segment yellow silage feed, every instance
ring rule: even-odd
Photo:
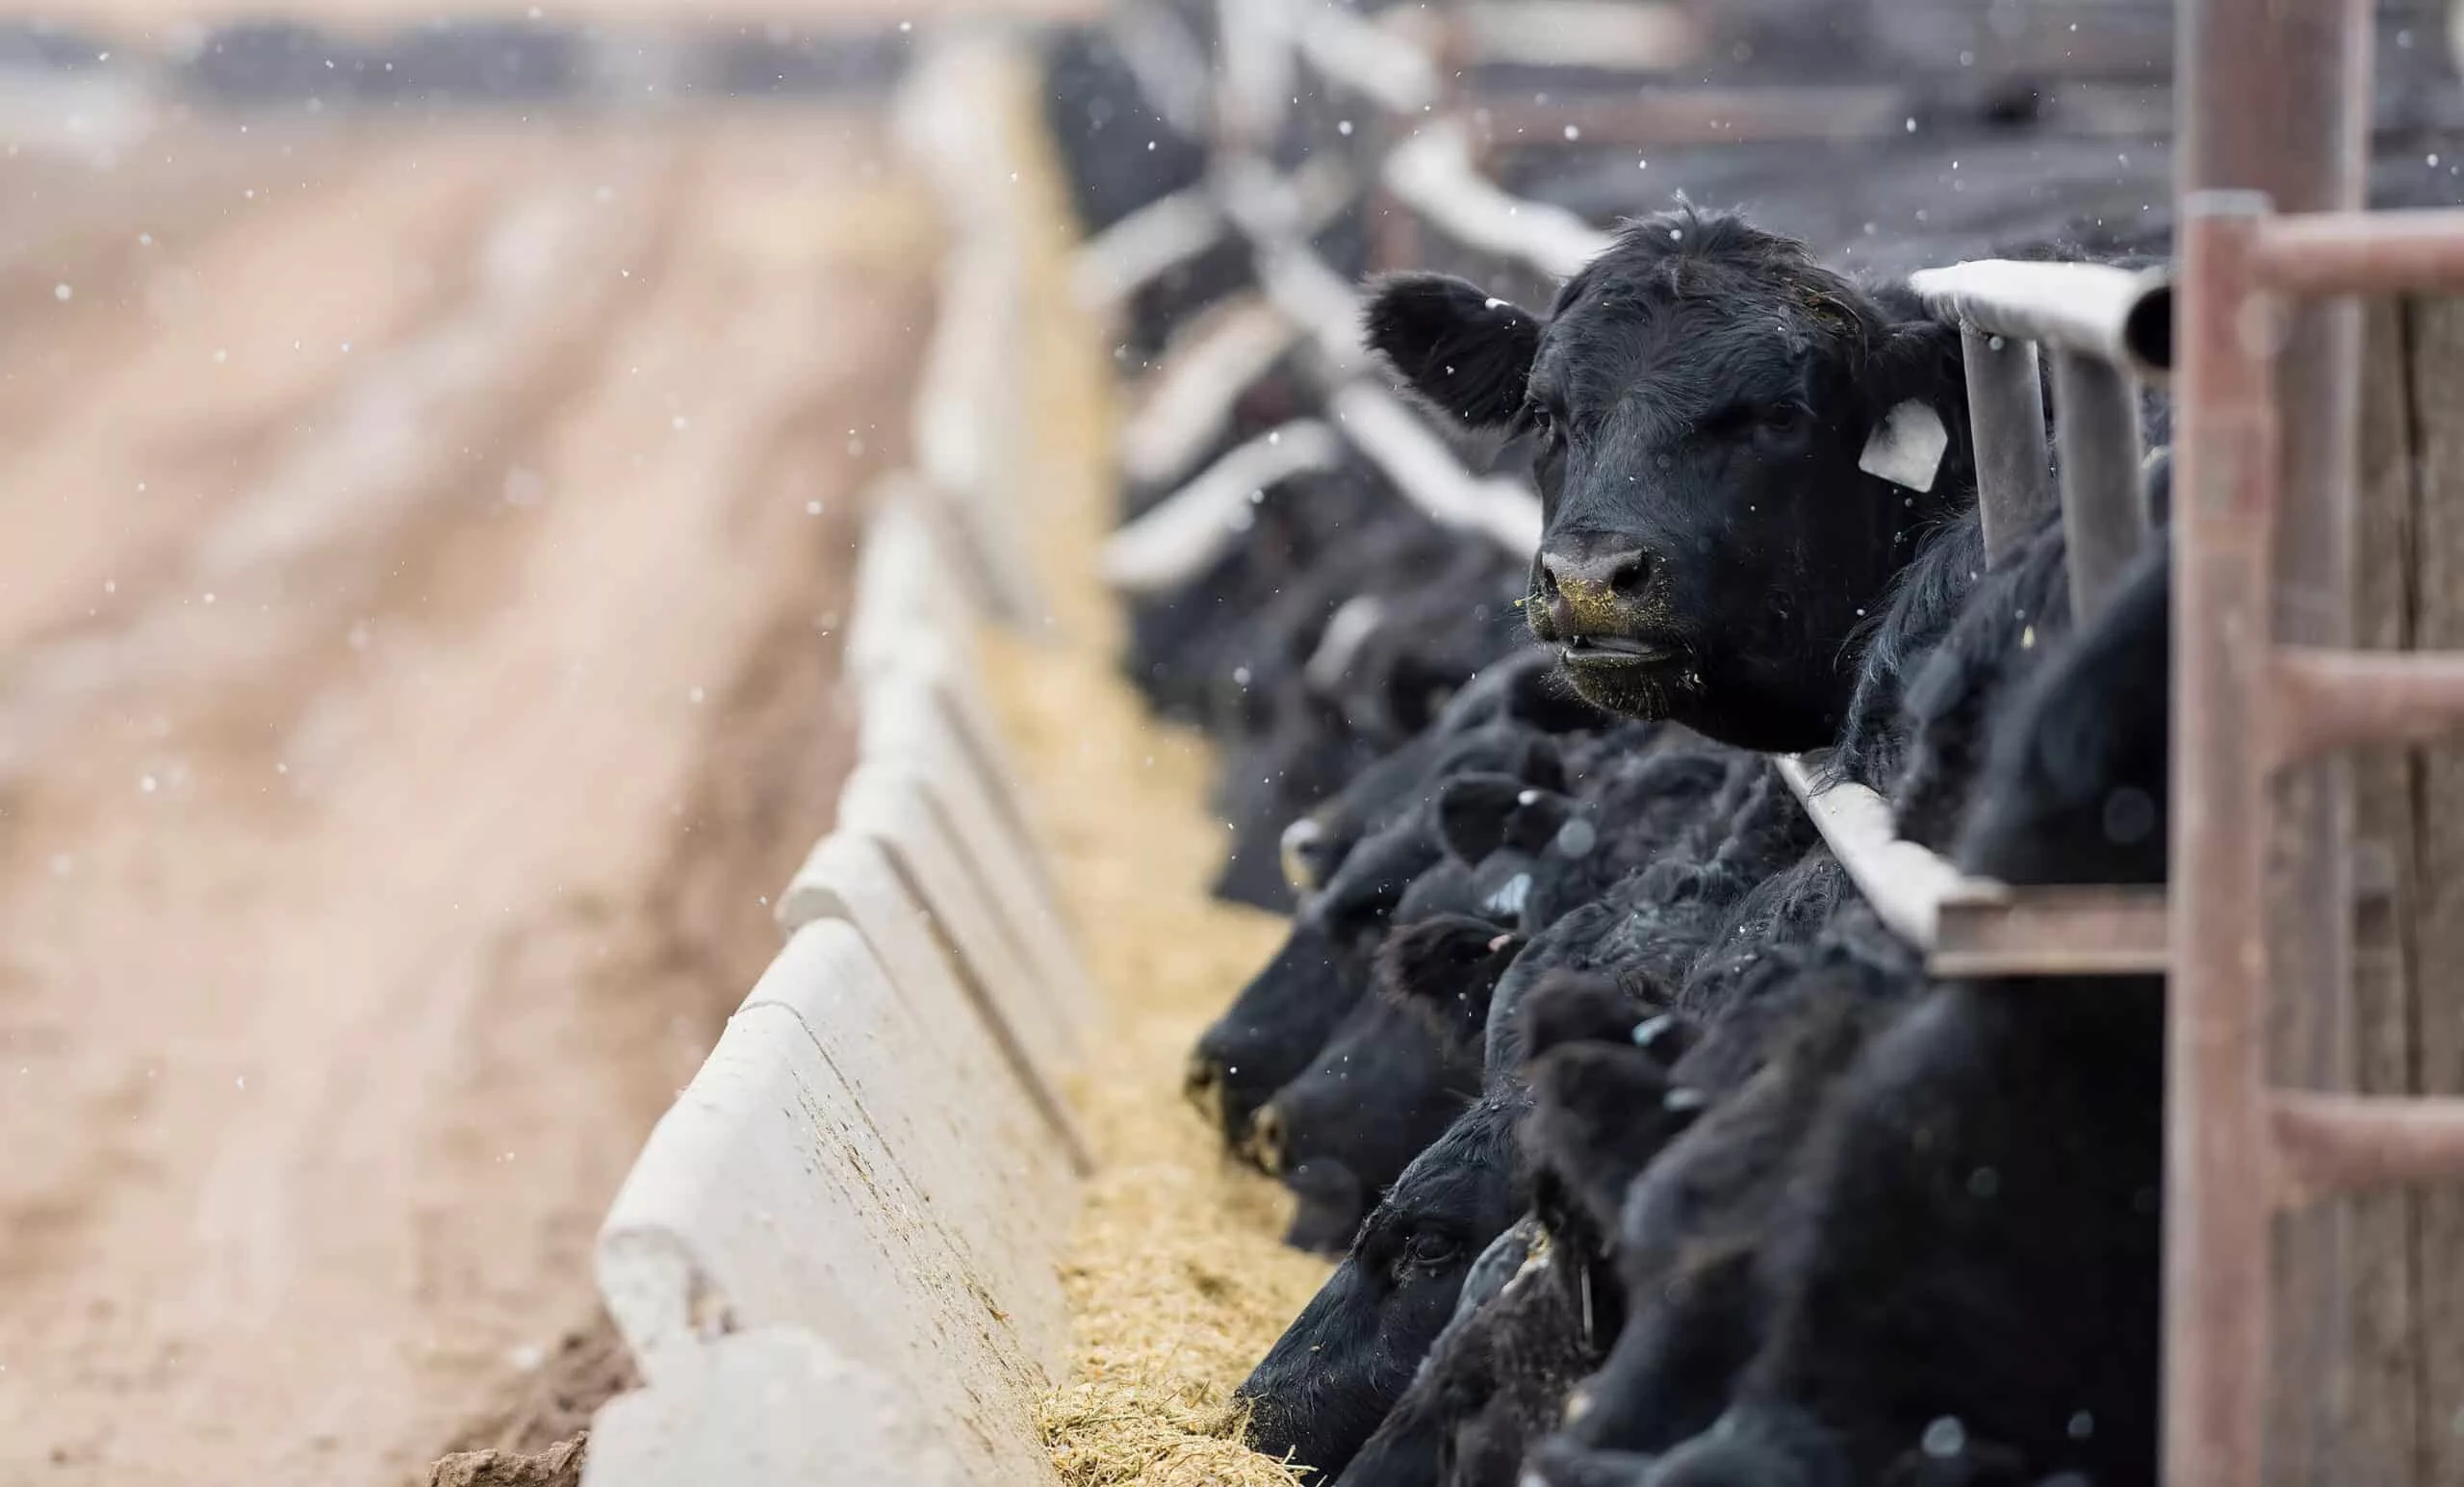
[[[1222,832],[1203,808],[1209,759],[1198,739],[1152,722],[1116,669],[1120,621],[1093,574],[1097,549],[1113,522],[1111,374],[1101,335],[1072,305],[1065,282],[1071,238],[1056,167],[1036,124],[1031,83],[1020,77],[1007,112],[1032,161],[1019,186],[1038,194],[1034,217],[1053,226],[1028,247],[1027,332],[1035,373],[1022,422],[1032,441],[1018,474],[1034,519],[1023,523],[1054,611],[1051,633],[1024,638],[988,629],[984,638],[986,684],[1032,797],[1091,969],[1109,999],[1110,1017],[1074,1095],[1100,1160],[1063,1275],[1074,1321],[1071,1379],[1042,1402],[1040,1423],[1063,1477],[1074,1487],[1130,1483],[1288,1487],[1307,1474],[1240,1445],[1230,1393],[1327,1275],[1325,1263],[1279,1244],[1289,1201],[1270,1181],[1226,1163],[1213,1134],[1179,1092],[1189,1046],[1282,937],[1279,918],[1212,902],[1205,887],[1220,857]]]

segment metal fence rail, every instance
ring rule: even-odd
[[[2277,551],[2292,496],[2328,501],[2331,491],[2287,489],[2276,338],[2255,333],[2292,296],[2464,288],[2464,214],[2320,214],[2276,218],[2257,192],[2211,191],[2185,199],[2178,456],[2183,498],[2176,514],[2176,964],[2170,985],[2167,1481],[2176,1487],[2249,1487],[2263,1478],[2271,1371],[2272,1226],[2274,1217],[2340,1192],[2464,1176],[2464,1099],[2377,1097],[2284,1090],[2269,1067],[2270,1010],[2285,997],[2338,989],[2287,985],[2269,935],[2272,890],[2288,870],[2274,854],[2288,818],[2277,777],[2323,750],[2370,742],[2424,742],[2464,731],[2464,653],[2383,655],[2277,643]]]
[[[1933,311],[1961,322],[1986,540],[1989,557],[2046,510],[2051,491],[2037,346],[2049,347],[2054,372],[2061,478],[2060,501],[2066,526],[2074,623],[2085,618],[2148,535],[2148,518],[2142,489],[2142,433],[2135,382],[2161,382],[2170,373],[2171,288],[2167,270],[2136,272],[2098,265],[1984,261],[1919,272],[1910,282]]]
[[[1962,324],[1988,561],[2005,558],[2012,544],[2059,501],[2069,545],[2073,624],[2084,623],[2149,533],[2138,451],[2142,440],[2136,384],[2169,374],[2170,276],[2085,264],[1977,261],[1915,274],[1911,282],[1932,310]],[[2166,895],[2144,886],[2019,887],[1962,876],[1927,850],[1896,838],[1888,808],[1873,790],[1829,777],[1818,755],[1782,760],[1783,773],[1865,896],[1894,932],[1929,952],[1929,969],[1944,976],[2106,976],[2161,973],[2169,960]],[[2062,474],[2058,495],[2048,460],[2039,346],[2049,348],[2056,371]]]

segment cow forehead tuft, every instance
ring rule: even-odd
[[[1814,321],[1829,330],[1845,334],[1855,329],[1858,321],[1831,287],[1800,280],[1792,288],[1793,296]]]

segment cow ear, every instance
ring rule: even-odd
[[[1520,410],[1539,341],[1539,320],[1528,312],[1490,295],[1464,279],[1428,273],[1401,273],[1378,277],[1370,287],[1365,326],[1367,344],[1392,366],[1408,389],[1424,401],[1473,428],[1493,428],[1509,423]]]
[[[1959,327],[1926,317],[1893,322],[1879,340],[1861,376],[1875,417],[1860,463],[1861,469],[1914,492],[1930,492],[1946,455],[1960,443],[1965,421],[1965,387]]]
[[[1519,799],[1517,807],[1509,815],[1502,834],[1504,843],[1527,854],[1536,854],[1555,840],[1566,824],[1578,814],[1578,805],[1568,796],[1553,791],[1526,792],[1535,798]]]
[[[1964,397],[1965,384],[1960,326],[1923,314],[1912,318],[1893,320],[1872,345],[1862,379],[1874,395],[1875,406],[1886,409],[1914,397],[1938,405],[1955,397]]]
[[[1486,1025],[1497,984],[1495,956],[1520,947],[1520,936],[1501,933],[1495,923],[1470,915],[1444,913],[1394,930],[1378,949],[1378,972],[1386,995],[1424,1015],[1454,1053],[1476,1059],[1482,1053]]]
[[[1583,1041],[1615,1042],[1630,1040],[1632,1029],[1652,1013],[1617,987],[1609,978],[1590,972],[1562,969],[1552,972],[1531,988],[1517,1011],[1521,1024],[1518,1045],[1525,1061],[1536,1060],[1561,1044]]]
[[[1704,1105],[1694,1091],[1673,1085],[1657,1062],[1630,1047],[1586,1041],[1559,1045],[1534,1060],[1527,1069],[1534,1104],[1522,1134],[1528,1152],[1556,1176],[1603,1225],[1614,1225],[1628,1185],[1640,1174],[1666,1142],[1697,1118]]]
[[[1535,736],[1527,740],[1515,773],[1527,783],[1543,790],[1563,793],[1569,792],[1563,759],[1557,744],[1549,736]]]
[[[1507,822],[1526,797],[1539,793],[1521,779],[1507,774],[1466,774],[1447,782],[1437,797],[1437,826],[1440,838],[1449,853],[1466,864],[1477,864],[1504,841]]]

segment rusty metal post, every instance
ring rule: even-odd
[[[2147,538],[2149,524],[2140,470],[2143,444],[2136,389],[2119,369],[2098,357],[2056,348],[2052,354],[2057,440],[2073,624],[2083,626]]]
[[[2265,860],[2275,799],[2255,739],[2265,716],[2278,444],[2270,358],[2245,332],[2254,296],[2248,259],[2267,203],[2254,193],[2187,194],[2181,216],[2174,540],[2175,724],[2171,978],[2169,985],[2163,1483],[2168,1487],[2257,1487],[2264,1461],[2272,1349],[2266,993],[2271,966]]]
[[[2279,214],[2345,209],[2359,205],[2368,117],[2371,6],[2361,0],[2182,0],[2177,28],[2178,187],[2184,193],[2212,189],[2264,192]],[[2349,302],[2250,312],[2243,333],[2272,340],[2285,501],[2276,531],[2272,628],[2277,641],[2338,646],[2348,641],[2360,338],[2359,307]],[[2278,776],[2266,905],[2272,936],[2271,1059],[2275,1081],[2294,1088],[2350,1088],[2350,771],[2346,759],[2321,759]],[[2323,1454],[2344,1297],[2337,1287],[2343,1213],[2330,1206],[2280,1220],[2276,1230],[2272,1394],[2267,1412],[2267,1479],[2278,1485],[2340,1480]],[[2255,1470],[2236,1487],[2259,1487]]]
[[[2464,209],[2417,210],[2306,216],[2280,220],[2270,231],[2262,261],[2269,282],[2288,293],[2406,296],[2464,291]]]
[[[1974,445],[1984,539],[1989,566],[1999,562],[2023,531],[2051,507],[2053,496],[2037,346],[2033,342],[2002,337],[1968,326],[1963,329],[1964,373]]]

